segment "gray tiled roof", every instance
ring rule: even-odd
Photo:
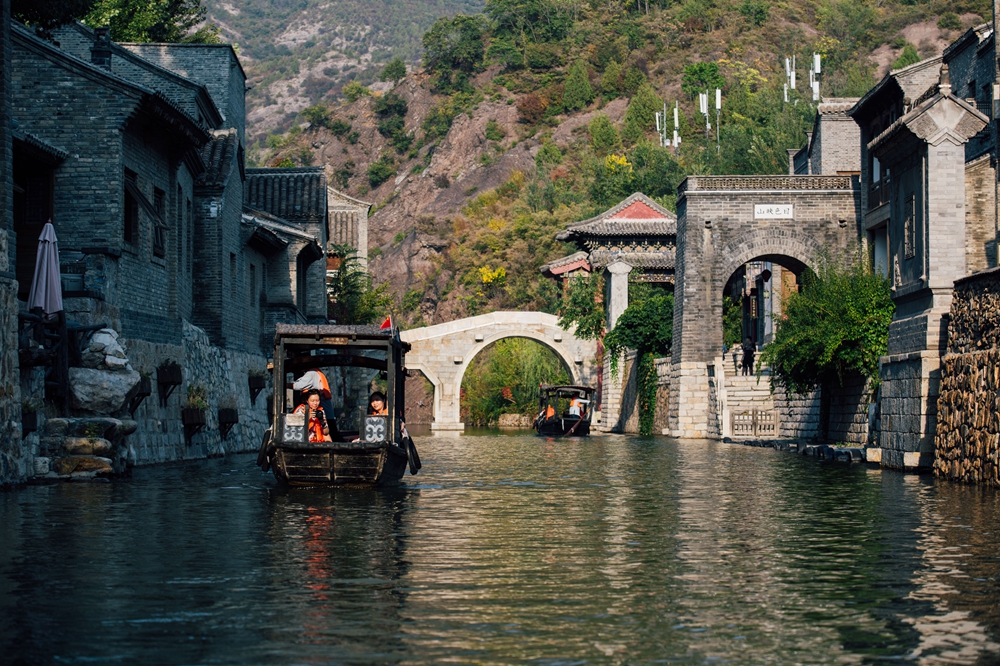
[[[199,177],[199,183],[207,185],[225,186],[228,181],[233,170],[237,165],[236,161],[239,145],[238,133],[235,129],[226,130],[213,132],[213,139],[201,147],[201,155],[206,168],[205,172]]]
[[[248,207],[267,212],[289,221],[324,220],[327,213],[327,181],[323,167],[309,167],[307,168],[278,168],[246,169],[245,203]]]
[[[675,265],[675,254],[673,250],[655,251],[622,251],[596,250],[590,253],[590,261],[594,267],[603,267],[620,260],[636,268],[653,269],[673,269]]]

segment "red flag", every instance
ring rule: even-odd
[[[380,326],[380,330],[383,330],[392,327],[392,323],[391,316],[390,314]]]

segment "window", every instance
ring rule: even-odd
[[[137,179],[137,173],[125,168],[124,173],[123,235],[123,240],[129,244],[137,244],[139,232],[139,201],[136,195],[138,190]]]
[[[154,188],[154,198],[153,207],[158,217],[154,221],[154,226],[153,249],[154,256],[162,258],[166,256],[166,247],[167,227],[165,221],[166,217],[165,192],[158,188]]]
[[[906,200],[904,211],[905,216],[904,225],[904,232],[905,258],[908,259],[915,257],[916,253],[916,240],[915,236],[916,220],[915,197],[911,194]]]

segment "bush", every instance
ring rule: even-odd
[[[301,115],[309,122],[311,126],[318,127],[329,127],[331,120],[329,109],[325,105],[319,104],[305,108],[301,111]]]
[[[622,66],[615,60],[611,60],[606,66],[601,78],[601,91],[604,97],[609,100],[618,96],[622,91],[621,83],[622,73]]]
[[[754,26],[761,26],[769,19],[769,4],[763,0],[744,0],[739,9],[740,13]]]
[[[774,341],[765,347],[761,355],[761,363],[771,367],[771,381],[797,393],[802,393],[828,382],[840,383],[852,371],[870,379],[878,378],[879,358],[887,353],[888,330],[894,310],[889,283],[884,277],[871,271],[866,253],[861,248],[841,256],[821,255],[816,260],[817,272],[806,271],[801,277],[802,291],[790,294],[783,305],[783,314],[776,324]]]
[[[408,109],[408,105],[406,101],[394,93],[390,92],[377,98],[374,103],[374,110],[377,115],[384,118],[392,116],[404,117],[407,113]]]
[[[342,137],[351,130],[351,124],[339,118],[331,121],[327,126],[335,136]]]
[[[532,69],[542,70],[557,67],[562,65],[563,61],[561,52],[557,45],[550,44],[529,44],[525,50],[525,61],[528,67]]]
[[[910,42],[906,42],[899,57],[895,60],[892,66],[892,69],[897,70],[919,62],[921,59],[914,45]]]
[[[963,26],[960,17],[954,12],[950,11],[942,14],[937,23],[938,28],[942,30],[961,30]]]
[[[402,58],[396,57],[384,67],[380,75],[380,81],[392,81],[394,84],[406,76],[406,66]]]
[[[369,165],[367,172],[369,184],[374,188],[377,187],[397,174],[394,162],[390,155],[383,154],[379,159]]]
[[[390,116],[379,121],[377,126],[380,134],[388,138],[392,138],[398,133],[402,131],[404,127],[404,119],[399,116]]]
[[[543,118],[548,106],[548,105],[536,92],[531,92],[521,97],[517,102],[517,106],[520,122],[531,125],[537,124]]]
[[[371,92],[372,91],[355,80],[353,80],[344,85],[342,91],[345,97],[351,102],[353,102],[359,99],[363,96],[371,96]]]
[[[343,166],[333,171],[334,181],[339,184],[341,189],[347,189],[349,179],[355,175],[355,170],[356,166],[353,160],[348,159]]]
[[[487,140],[500,141],[504,138],[505,134],[503,128],[494,120],[492,119],[487,122],[485,130],[485,137]]]

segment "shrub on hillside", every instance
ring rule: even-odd
[[[379,159],[369,165],[367,172],[369,184],[374,188],[380,185],[391,178],[396,174],[396,170],[394,162],[391,156],[387,154],[383,154]]]
[[[617,131],[606,114],[600,113],[593,118],[589,124],[588,129],[591,139],[591,144],[595,154],[602,156],[616,149],[620,146],[620,138]]]
[[[594,92],[589,80],[586,66],[582,60],[577,60],[571,67],[564,86],[563,105],[564,109],[569,111],[582,109],[589,105],[594,99]]]
[[[544,116],[548,105],[541,97],[538,93],[532,92],[521,97],[516,103],[519,115],[519,120],[523,123],[531,125],[537,124]]]
[[[342,91],[345,97],[351,102],[353,102],[363,96],[371,96],[371,91],[366,87],[355,80],[353,80],[344,85]]]

